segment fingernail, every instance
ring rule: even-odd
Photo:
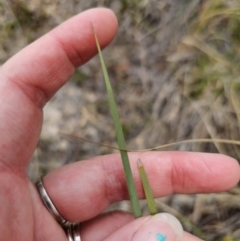
[[[152,217],[142,225],[140,226],[134,235],[132,241],[180,241],[182,240],[183,230],[181,223],[173,216],[171,214],[165,213],[161,213]]]

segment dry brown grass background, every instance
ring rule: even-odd
[[[1,64],[22,48],[72,16],[90,7],[103,6],[111,8],[118,16],[119,24],[119,31],[114,41],[104,52],[105,59],[114,90],[127,143],[128,149],[142,149],[186,139],[205,138],[215,138],[240,140],[239,124],[240,112],[240,72],[239,68],[240,52],[240,4],[238,0],[208,0],[204,1],[196,0],[123,0],[119,1],[73,0],[21,0],[0,0],[0,58]],[[78,69],[71,79],[56,95],[45,108],[45,116],[42,134],[28,173],[33,180],[41,174],[68,163],[94,156],[114,152],[111,149],[62,137],[59,132],[81,136],[91,140],[116,146],[115,134],[107,103],[107,97],[98,58],[94,58],[86,65]],[[194,232],[193,223],[203,231],[206,240],[217,240],[221,241],[240,240],[240,188],[236,187],[230,191],[218,194],[176,195],[161,198],[157,200],[159,211],[167,211],[177,216],[181,214],[192,223],[182,220],[187,231]],[[210,152],[227,154],[239,160],[240,146],[215,143],[186,143],[166,149],[169,150]],[[129,210],[128,201],[110,207]],[[143,200],[141,208],[146,209],[146,204]]]

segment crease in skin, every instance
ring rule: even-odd
[[[76,47],[72,46],[71,47],[71,51],[68,50],[69,48],[69,43],[67,43],[68,45],[68,49],[67,49],[66,45],[56,33],[52,32],[52,35],[54,39],[55,40],[57,45],[59,45],[61,49],[62,49],[66,56],[66,57],[71,65],[75,68],[79,66],[80,65],[84,64],[88,59],[85,55],[85,57],[81,54],[81,50],[78,50]],[[75,54],[74,58],[73,56],[69,57],[67,53],[69,52],[74,53],[76,53]],[[75,33],[78,34],[80,33]]]
[[[57,52],[58,58],[56,62],[49,53],[44,50],[42,54],[38,56],[35,53],[35,56],[31,62],[32,67],[35,71],[33,79],[29,79],[28,72],[25,70],[21,70],[9,71],[9,64],[11,67],[11,62],[17,60],[22,55],[26,52],[27,55],[27,48],[22,50],[19,54],[20,56],[17,55],[5,63],[2,67],[2,74],[7,83],[13,84],[27,96],[33,103],[36,107],[42,108],[52,96],[55,92],[55,89],[59,88],[71,77],[74,72],[75,68],[72,63],[66,51],[64,50],[59,41],[54,38],[49,38],[45,40],[43,47],[41,44],[41,39],[35,41],[36,48],[46,48],[49,46],[55,46],[52,50],[54,56]],[[29,61],[24,61],[20,67],[23,68],[23,65],[29,64]],[[44,80],[42,82],[36,81],[40,79]],[[35,48],[33,48],[32,52],[35,52]],[[36,70],[41,69],[41,72]]]
[[[49,70],[47,71],[43,71],[42,73],[38,73],[38,78],[42,78],[44,80],[45,84],[44,83],[44,88],[39,84],[35,84],[34,81],[26,79],[25,75],[21,76],[16,76],[14,75],[6,76],[9,83],[14,84],[17,88],[17,89],[21,90],[24,94],[34,105],[41,109],[42,109],[52,96],[52,93],[50,94],[55,87],[56,86],[60,83],[64,84],[66,82],[63,80],[61,80],[61,76],[67,75],[65,73],[65,72],[69,72],[69,79],[74,72],[75,68],[74,69],[66,54],[66,59],[67,57],[68,61],[60,61],[65,64],[55,63],[51,66],[48,68],[57,68],[57,69],[53,74],[49,75]],[[46,76],[48,76],[48,79],[46,79]],[[47,91],[48,88],[51,91]]]
[[[1,157],[0,159],[0,172],[2,176],[5,173],[10,173],[12,175],[16,175],[22,178],[26,178],[25,172],[23,175],[22,172],[17,171],[16,169],[11,167],[11,165],[7,162],[5,162]]]
[[[21,90],[24,94],[33,104],[35,106],[41,109],[44,107],[47,102],[48,98],[44,90],[39,86],[35,86],[32,84],[27,84],[23,82],[19,83],[17,81],[11,80],[10,81],[17,86],[19,90]]]
[[[124,176],[119,173],[123,173],[122,167],[121,169],[116,169],[116,166],[109,166],[103,159],[102,161],[102,169],[105,174],[104,177],[106,177],[105,184],[106,184],[104,188],[105,188],[105,194],[108,200],[109,204],[117,200],[121,200],[122,198],[122,196],[116,194],[123,193],[128,193],[127,188],[125,181],[126,180],[122,177]],[[112,183],[116,183],[114,189],[116,190],[114,193],[112,192],[113,188],[111,188],[112,184]],[[129,194],[126,194],[126,198],[129,198],[128,195]]]
[[[5,85],[3,88],[12,89],[14,89],[17,95],[17,91],[22,93],[26,98],[32,102],[34,106],[36,106],[40,108],[45,104],[47,100],[47,96],[43,90],[40,86],[34,86],[31,82],[30,80],[26,80],[25,74],[13,73],[6,73],[7,69],[3,67],[9,63],[7,62],[3,65],[2,69],[1,78],[4,79]]]

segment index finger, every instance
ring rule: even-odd
[[[62,24],[21,51],[4,64],[1,69],[1,74],[4,78],[17,84],[36,105],[42,107],[52,96],[69,78],[75,70],[75,68],[85,63],[97,53],[96,43],[93,34],[92,25],[93,25],[102,48],[103,48],[112,40],[116,33],[117,27],[117,21],[115,16],[111,10],[103,8],[99,8],[86,11],[70,19]]]
[[[8,170],[20,173],[25,177],[28,163],[32,155],[38,140],[42,124],[42,107],[70,77],[73,73],[76,67],[86,62],[97,53],[97,50],[92,28],[93,25],[97,34],[102,47],[106,46],[114,38],[117,28],[117,21],[115,16],[111,10],[100,8],[86,11],[70,19],[53,30],[21,51],[5,63],[0,69],[0,131],[1,135],[0,144],[0,165],[4,165]]]
[[[71,221],[83,221],[94,217],[106,208],[113,202],[128,199],[128,193],[120,155],[112,155],[100,156],[87,161],[83,161],[64,166],[51,172],[44,178],[44,182],[46,189],[57,208],[64,218]],[[160,197],[176,193],[203,193],[224,191],[232,187],[239,181],[240,175],[240,168],[238,162],[232,158],[224,155],[216,154],[185,152],[147,152],[145,153],[129,153],[129,156],[137,191],[140,198],[144,198],[142,186],[139,176],[137,164],[137,159],[141,158],[148,176],[151,188],[155,197]]]

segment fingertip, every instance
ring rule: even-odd
[[[114,12],[110,9],[102,7],[98,7],[100,8],[96,8],[87,10],[81,14],[83,18],[89,19],[89,24],[92,24],[97,34],[101,47],[105,47],[106,45],[110,43],[116,34],[118,26],[118,21],[116,16]]]
[[[153,216],[147,216],[136,219],[126,225],[125,225],[109,236],[105,241],[116,240],[123,240],[140,241],[144,240],[153,241],[182,241],[183,229],[181,223],[173,216],[167,213],[160,213]]]
[[[239,182],[240,176],[240,167],[239,162],[235,159],[229,156],[225,155],[221,155],[223,160],[224,160],[222,170],[222,175],[224,176],[225,180],[226,189],[229,189],[233,187]]]
[[[207,175],[208,173],[208,177],[205,181],[203,180],[202,179],[203,184],[205,182],[208,187],[209,191],[207,192],[211,192],[213,191],[215,192],[228,190],[235,186],[239,181],[240,175],[240,168],[239,164],[237,160],[229,156],[222,154],[206,154],[205,163],[203,164],[207,167],[205,168]]]
[[[237,161],[231,157],[221,154],[214,153],[186,152],[176,152],[172,154],[173,158],[172,161],[174,167],[172,173],[172,180],[175,193],[203,192],[205,193],[225,191],[231,188],[236,185],[239,180],[240,174],[240,169],[239,165]]]
[[[93,57],[97,52],[97,48],[94,36],[92,27],[94,27],[99,42],[102,49],[108,45],[112,41],[116,34],[118,26],[118,22],[116,16],[112,10],[105,8],[94,8],[85,11],[75,16],[68,20],[52,31],[51,31],[49,36],[52,36],[55,41],[55,44],[58,43],[64,51],[71,63],[75,68],[85,63]]]
[[[118,26],[118,22],[117,18],[115,14],[111,9],[102,7],[98,7],[100,8],[91,9],[87,11],[92,12],[97,12],[103,16],[107,19],[109,20],[105,23],[112,29],[110,30],[115,30],[115,34]],[[94,13],[93,16],[94,18]]]

